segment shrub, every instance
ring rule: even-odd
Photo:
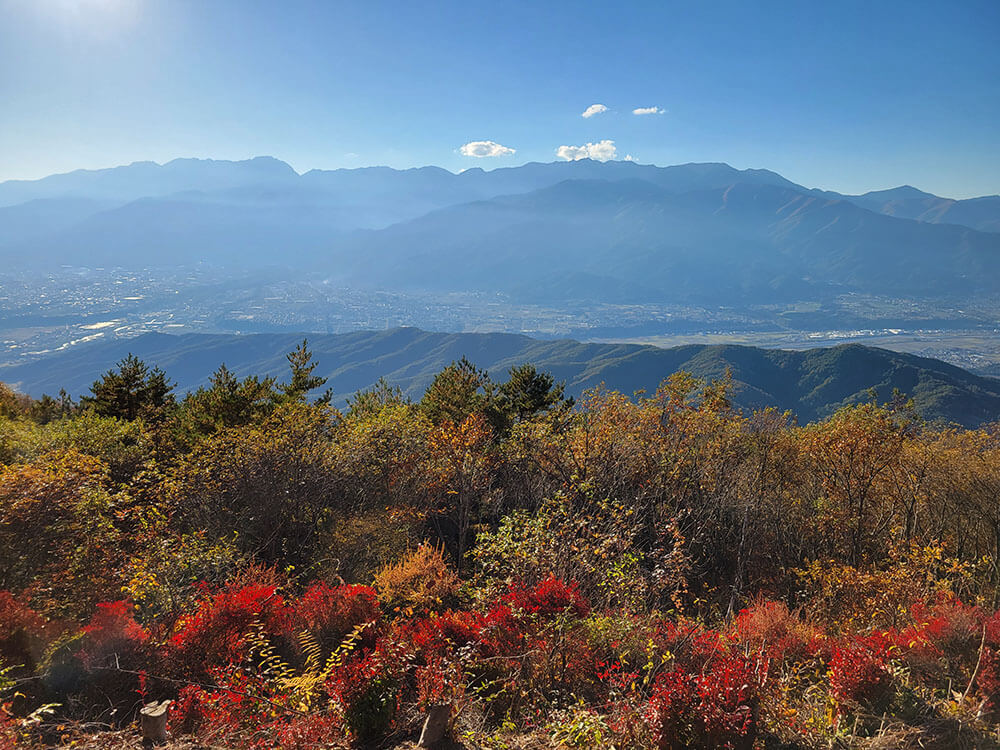
[[[683,748],[726,748],[740,750],[752,748],[757,732],[757,694],[762,682],[762,665],[730,654],[723,654],[702,673],[691,673],[679,667],[660,675],[655,682],[652,695],[647,705],[645,717],[660,750],[679,750]]]
[[[83,630],[84,636],[80,657],[83,664],[87,669],[97,669],[109,667],[113,665],[125,668],[141,668],[150,652],[150,635],[133,617],[133,604],[125,601],[98,603],[97,610]]]
[[[876,712],[884,710],[892,699],[893,679],[889,669],[891,642],[884,635],[876,634],[863,638],[847,639],[835,645],[830,663],[830,692],[838,702],[842,710],[847,707],[858,706]]]
[[[795,613],[791,612],[782,601],[756,600],[748,609],[741,610],[733,624],[734,633],[740,643],[756,651],[765,653],[770,658],[780,662],[786,659],[801,660],[817,655],[821,647],[822,631],[804,621]]]
[[[142,702],[142,696],[147,687],[143,672],[155,663],[155,648],[149,633],[134,620],[132,603],[124,601],[100,603],[87,625],[78,633],[66,635],[56,641],[50,649],[43,665],[47,686],[59,703],[87,706],[89,715],[96,708],[98,717],[108,721],[120,722],[129,720]]]
[[[158,621],[169,626],[185,611],[195,606],[205,584],[221,586],[236,572],[241,561],[237,548],[231,540],[211,540],[202,532],[178,535],[161,530],[162,536],[152,539],[139,553],[130,559],[124,570],[126,581],[124,589],[135,604],[142,622]]]
[[[351,736],[362,743],[374,741],[384,736],[389,730],[397,705],[398,682],[385,660],[379,653],[348,661],[336,670],[330,679],[327,688],[341,707],[344,724]]]
[[[0,661],[8,665],[16,665],[24,669],[29,673],[33,670],[50,638],[52,629],[49,623],[29,607],[22,603],[9,592],[0,590]]]
[[[337,649],[356,627],[366,623],[377,622],[381,614],[375,590],[368,586],[352,585],[330,586],[324,582],[316,582],[307,589],[294,607],[294,623],[297,628],[308,630],[328,653]],[[362,635],[361,646],[370,648],[374,646],[375,628],[366,628]]]
[[[550,574],[533,588],[529,589],[521,585],[513,585],[502,602],[516,612],[547,619],[566,614],[578,617],[585,617],[590,611],[590,605],[580,594],[575,583],[567,584]]]
[[[992,648],[988,647],[984,649],[977,681],[977,687],[985,700],[987,708],[994,713],[1000,712],[1000,655]]]
[[[459,579],[447,564],[442,550],[424,542],[397,563],[385,566],[376,573],[375,584],[380,600],[395,611],[406,609],[425,611],[437,610],[454,596],[459,586]]]
[[[193,614],[181,618],[170,642],[169,656],[173,667],[178,673],[191,677],[203,676],[210,667],[241,661],[242,641],[253,623],[260,621],[268,633],[287,633],[288,611],[274,584],[256,584],[240,585],[234,582],[218,593],[205,600]]]
[[[915,624],[915,631],[939,652],[946,656],[974,659],[982,637],[984,624],[984,614],[979,607],[967,605],[952,596],[941,596],[930,602],[919,602],[910,607]]]
[[[175,734],[193,734],[208,742],[232,740],[241,730],[249,729],[255,732],[272,720],[274,707],[266,698],[267,686],[260,674],[250,674],[235,665],[209,669],[205,679],[217,688],[198,685],[188,685],[182,688],[170,714],[170,729]]]

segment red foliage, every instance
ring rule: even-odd
[[[260,698],[266,691],[266,687],[257,675],[250,675],[233,665],[209,670],[207,678],[217,688],[189,685],[182,688],[170,714],[170,725],[174,734],[191,733],[210,738],[224,738],[245,728],[256,729],[271,720],[271,704]]]
[[[84,635],[79,657],[84,667],[89,670],[113,667],[136,669],[144,667],[152,651],[149,634],[133,617],[133,604],[125,601],[99,603],[89,623],[83,630]]]
[[[343,733],[338,718],[328,713],[319,713],[302,716],[283,717],[261,728],[259,732],[264,738],[252,746],[256,750],[270,750],[275,747],[284,750],[314,750],[321,747],[327,747],[332,739],[343,738]]]
[[[578,591],[576,583],[567,584],[551,575],[529,590],[525,586],[513,585],[501,601],[512,610],[548,619],[566,613],[582,618],[590,612],[589,604]]]
[[[986,647],[983,652],[982,660],[976,682],[981,694],[986,700],[988,708],[993,712],[1000,712],[1000,655],[992,647]]]
[[[376,652],[347,662],[339,667],[328,680],[326,688],[342,709],[345,727],[352,737],[363,743],[379,738],[388,731],[397,708],[397,680],[391,668],[390,660],[397,660],[400,656]]]
[[[931,602],[919,602],[910,608],[915,623],[912,629],[906,631],[907,635],[917,637],[925,641],[938,652],[946,656],[967,657],[977,652],[981,640],[985,617],[981,608],[965,604],[956,598],[943,596]]]
[[[239,662],[243,650],[241,644],[243,637],[255,621],[261,622],[269,633],[279,633],[287,631],[288,611],[281,596],[277,594],[274,585],[251,585],[234,588],[227,588],[201,603],[196,612],[180,620],[170,644],[170,659],[176,669],[186,675],[203,675],[210,667]]]
[[[761,601],[739,612],[733,626],[735,636],[742,643],[764,653],[776,662],[814,658],[822,654],[825,644],[822,632],[797,618],[783,602]]]
[[[894,646],[891,634],[874,634],[867,637],[844,641],[835,645],[830,663],[830,686],[832,695],[841,704],[856,704],[872,710],[881,710],[888,702],[892,695],[893,681],[889,668],[890,653]]]
[[[678,750],[682,748],[725,748],[740,750],[752,748],[757,731],[757,696],[766,668],[762,664],[729,654],[724,654],[712,662],[704,672],[692,673],[678,667],[658,677],[644,715],[660,750]]]
[[[7,665],[20,665],[29,671],[33,670],[49,638],[50,624],[28,606],[20,602],[9,591],[0,591],[0,659]]]
[[[722,651],[724,647],[720,634],[712,630],[707,630],[695,623],[688,621],[676,622],[666,619],[657,621],[650,638],[660,651],[671,653],[676,663],[693,672],[699,672]]]
[[[346,637],[359,625],[378,621],[380,614],[377,594],[373,588],[361,585],[344,585],[333,587],[323,582],[317,582],[308,588],[295,606],[293,620],[297,629],[310,630],[325,648],[331,651],[339,647]],[[366,628],[362,635],[361,645],[370,648],[374,646],[375,628]]]

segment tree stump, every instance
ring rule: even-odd
[[[429,707],[418,744],[421,748],[431,748],[442,740],[447,730],[451,712],[451,704],[438,704]]]
[[[150,746],[154,744],[165,743],[168,738],[166,729],[169,712],[170,699],[159,702],[155,701],[144,705],[140,712],[140,725],[144,746]]]

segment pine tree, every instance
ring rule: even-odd
[[[110,370],[91,386],[92,395],[81,398],[81,404],[93,408],[98,414],[132,421],[140,417],[150,421],[157,421],[163,417],[167,409],[174,401],[172,394],[173,384],[169,382],[165,373],[158,366],[150,370],[145,362],[131,353],[117,364],[118,370]]]
[[[303,339],[302,343],[293,351],[286,356],[291,369],[291,378],[289,383],[281,386],[281,391],[289,401],[304,401],[308,393],[322,386],[327,382],[327,378],[320,377],[312,374],[319,363],[312,361],[312,354],[308,349],[307,339]],[[316,400],[317,404],[330,402],[332,395],[332,389],[328,390]]]

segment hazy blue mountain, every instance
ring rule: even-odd
[[[912,297],[971,294],[998,289],[999,235],[956,226],[964,221],[990,229],[997,197],[953,202],[905,187],[856,197],[810,191],[768,170],[740,170],[718,163],[658,167],[627,162],[575,161],[453,173],[435,167],[401,170],[378,167],[297,173],[281,160],[262,157],[242,162],[183,159],[161,165],[146,163],[0,184],[0,263],[45,268],[55,264],[149,266],[205,261],[244,270],[278,265],[312,270],[359,285],[410,289],[503,291],[523,299],[551,303],[569,299],[595,299],[612,302],[675,301],[744,303],[821,297],[831,292],[856,291]]]
[[[227,201],[192,193],[184,193],[166,198],[145,198],[88,216],[70,227],[44,236],[33,238],[13,247],[12,251],[52,262],[91,266],[118,265],[127,267],[166,266],[204,261],[251,268],[269,265],[311,262],[318,253],[324,252],[341,232],[352,223],[343,210],[333,206],[288,202]]]
[[[902,186],[893,189],[871,192],[861,195],[843,197],[861,206],[887,215],[933,223],[947,223],[961,225],[988,232],[1000,232],[1000,196],[989,196],[960,200],[939,197],[919,190],[910,186]]]
[[[348,236],[332,257],[332,266],[345,269],[351,282],[406,288],[471,289],[506,292],[532,298],[595,298],[607,301],[689,300],[698,302],[755,301],[814,296],[830,290],[930,296],[993,292],[1000,286],[1000,236],[949,225],[934,225],[872,213],[845,200],[822,198],[785,187],[738,182],[722,188],[677,193],[643,180],[570,180],[535,192],[454,206],[383,230]]]
[[[28,201],[17,205],[0,207],[0,247],[15,245],[25,246],[29,241],[47,237],[76,225],[88,218],[116,205],[114,202],[82,197],[63,197],[61,198],[41,198]]]
[[[243,185],[267,183],[279,183],[297,179],[298,175],[288,164],[272,157],[258,157],[243,161],[231,161],[204,159],[176,159],[161,165],[154,162],[136,162],[129,165],[97,170],[79,170],[35,180],[13,180],[0,183],[0,206],[9,206],[37,199],[74,197],[123,203],[145,197],[163,196],[189,190],[219,190]]]
[[[581,343],[569,340],[542,341],[514,334],[444,334],[404,328],[333,335],[310,335],[309,344],[319,365],[316,373],[329,377],[338,402],[384,377],[417,399],[438,371],[463,355],[501,381],[509,368],[529,361],[567,384],[567,391],[574,396],[600,383],[629,394],[641,388],[651,393],[670,374],[682,369],[704,378],[718,378],[730,368],[735,381],[734,403],[745,408],[777,407],[794,411],[802,422],[824,417],[841,406],[869,399],[866,391],[873,386],[885,401],[896,387],[913,397],[922,416],[972,426],[1000,419],[1000,380],[975,375],[937,360],[852,344],[797,352],[728,345],[663,348],[634,345]],[[0,368],[0,379],[36,396],[65,388],[75,396],[87,392],[91,383],[129,352],[165,369],[182,393],[206,384],[210,374],[223,362],[238,375],[267,374],[284,377],[288,371],[285,357],[303,338],[296,334],[221,335],[195,334],[179,335],[149,334],[130,340],[84,345],[19,365]]]

